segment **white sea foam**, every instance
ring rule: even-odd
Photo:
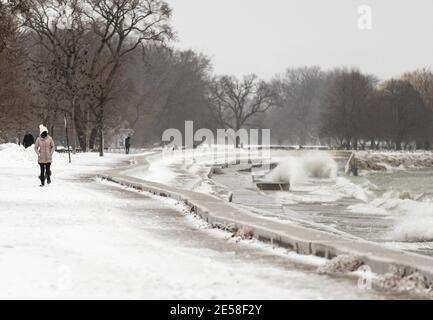
[[[277,167],[268,174],[267,180],[274,182],[288,182],[293,185],[307,178],[335,178],[337,173],[337,165],[330,155],[325,153],[311,152],[313,153],[308,153],[299,157],[289,157],[282,159]]]
[[[388,200],[384,203],[384,207],[396,215],[397,221],[391,233],[390,234],[393,239],[398,241],[417,242],[433,241],[433,203],[429,202],[420,202],[409,199],[399,199],[393,198]]]
[[[422,242],[433,241],[433,202],[414,200],[415,196],[410,195],[410,193],[399,193],[395,191],[389,191],[381,196],[373,199],[366,203],[350,206],[348,209],[355,212],[369,214],[389,215],[389,217],[395,221],[393,228],[388,234],[390,238],[396,241],[411,242]]]
[[[395,221],[393,228],[389,232],[388,237],[396,241],[413,242],[420,242],[433,241],[433,203],[430,198],[416,193],[391,190],[380,195],[378,193],[378,187],[366,179],[362,184],[344,177],[336,177],[337,166],[331,157],[322,154],[317,156],[309,154],[305,156],[286,158],[281,161],[279,166],[270,173],[267,178],[274,182],[288,182],[292,184],[293,190],[302,193],[280,193],[276,196],[280,202],[289,203],[336,202],[344,198],[353,198],[362,202],[348,207],[347,211],[370,215],[379,215],[384,216]]]
[[[368,202],[371,195],[371,192],[366,188],[362,186],[356,184],[352,182],[348,179],[343,177],[337,177],[336,180],[335,186],[333,187],[333,191],[336,192],[342,196],[340,197],[350,197],[364,202]]]
[[[358,204],[352,205],[348,207],[348,210],[352,212],[360,213],[368,215],[388,215],[388,213],[385,208],[375,206],[370,203],[362,203]]]

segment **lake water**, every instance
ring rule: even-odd
[[[344,159],[339,160],[325,152],[308,153],[279,151],[272,154],[273,161],[281,164],[265,179],[278,180],[288,180],[291,184],[290,192],[262,192],[258,190],[250,172],[244,172],[245,165],[231,165],[223,170],[223,174],[213,175],[211,180],[207,176],[211,163],[220,163],[221,159],[206,153],[190,155],[186,158],[176,155],[163,161],[154,158],[151,169],[142,175],[144,179],[153,180],[178,187],[212,194],[226,199],[229,191],[233,192],[233,202],[247,207],[258,214],[280,219],[294,221],[309,227],[383,243],[388,246],[433,256],[433,169],[414,169],[404,170],[398,169],[387,172],[363,173],[362,177],[348,177],[343,173]],[[152,177],[152,172],[158,175]]]

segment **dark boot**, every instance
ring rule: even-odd
[[[41,185],[40,185],[42,188],[45,184],[45,177],[39,176],[40,182],[41,180]]]

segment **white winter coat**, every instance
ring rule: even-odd
[[[34,147],[35,150],[38,155],[38,163],[51,163],[52,161],[52,156],[54,152],[55,148],[54,142],[52,138],[48,135],[47,137],[43,138],[39,136],[36,141]]]

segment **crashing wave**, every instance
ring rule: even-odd
[[[395,241],[410,242],[428,242],[433,241],[433,203],[429,201],[420,201],[420,196],[412,194],[408,192],[400,192],[390,191],[366,204],[355,206],[349,209],[359,212],[361,205],[365,213],[375,213],[391,215],[395,221],[393,228],[389,233],[389,237]]]
[[[285,183],[289,182],[292,185],[307,178],[335,178],[337,174],[337,164],[329,154],[321,153],[309,153],[298,157],[289,157],[281,160],[278,166],[267,175],[266,179],[269,181],[279,183]]]

